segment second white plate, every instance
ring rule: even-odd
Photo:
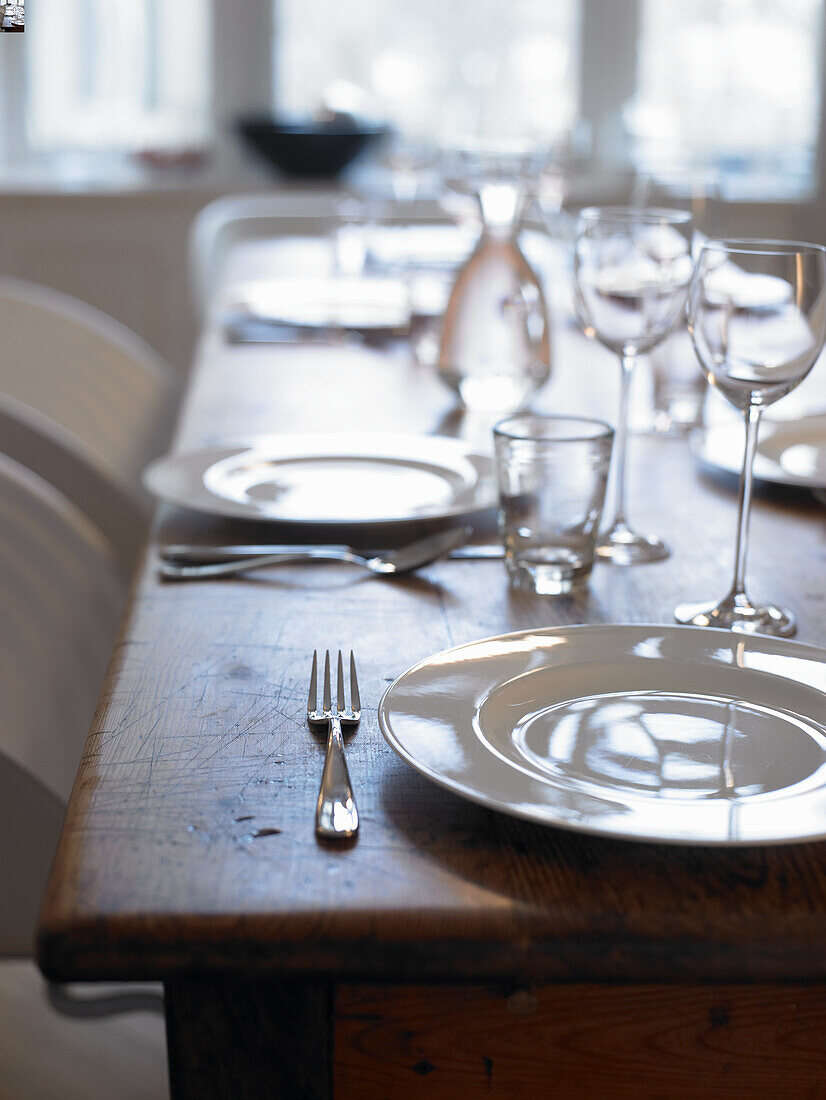
[[[254,438],[238,445],[163,456],[144,470],[143,483],[155,496],[181,506],[220,515],[298,523],[347,525],[388,523],[427,518],[448,518],[492,508],[496,499],[491,458],[472,452],[459,440],[436,436],[320,434],[283,435]]]
[[[223,308],[236,319],[244,319],[309,329],[337,329],[368,333],[406,333],[409,329],[411,307],[407,288],[401,280],[378,277],[317,277],[319,278],[257,280],[237,285],[224,294]]]
[[[762,481],[811,489],[826,489],[826,413],[788,421],[765,421],[761,427],[754,467],[754,477]],[[738,475],[742,465],[744,446],[744,429],[742,424],[733,421],[720,423],[692,436],[691,444],[695,454],[707,465]]]

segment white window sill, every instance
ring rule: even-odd
[[[281,182],[265,171],[244,162],[221,164],[211,160],[202,166],[184,167],[155,167],[143,164],[126,154],[100,156],[77,153],[10,164],[0,164],[0,195],[135,195],[161,193],[191,192],[208,195],[246,189],[259,190],[268,186],[280,186]]]

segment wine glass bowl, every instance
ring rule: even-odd
[[[688,211],[623,207],[591,207],[580,213],[574,255],[574,296],[578,317],[585,333],[616,354],[620,360],[622,381],[615,450],[616,472],[616,499],[614,520],[596,548],[599,556],[621,565],[660,560],[669,554],[659,537],[635,533],[625,515],[625,468],[628,427],[628,399],[635,358],[650,351],[666,337],[683,313],[693,268],[691,215]]]
[[[808,311],[823,307],[809,301],[815,288],[813,263],[817,253],[805,257],[782,242],[770,246],[777,251],[769,255],[749,249],[748,242],[713,242],[701,252],[700,278],[692,285],[689,328],[697,355],[709,383],[717,388],[737,409],[746,410],[751,404],[765,408],[793,390],[807,375],[820,351],[819,335],[809,322]],[[799,262],[812,270],[797,272]],[[759,269],[766,266],[772,267],[771,275]]]
[[[691,259],[686,255],[667,265],[649,256],[636,254],[630,249],[615,249],[608,246],[593,263],[586,246],[579,252],[580,274],[577,285],[579,302],[586,332],[617,354],[636,356],[651,350],[672,327],[680,315],[691,270]]]
[[[766,240],[731,239],[707,241],[700,252],[689,294],[688,327],[701,369],[713,387],[745,415],[746,439],[740,484],[734,576],[729,593],[717,604],[683,604],[675,610],[676,621],[687,624],[724,627],[739,632],[791,636],[796,628],[793,614],[775,605],[754,605],[744,590],[753,463],[762,411],[799,385],[816,363],[826,339],[826,249],[814,244]]]

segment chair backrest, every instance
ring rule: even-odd
[[[0,954],[25,954],[31,950],[36,908],[59,830],[62,807],[68,798],[112,648],[126,592],[107,542],[74,506],[39,478],[8,459],[0,458],[0,697],[3,706],[0,727],[0,880],[4,886],[0,922]]]
[[[137,487],[143,466],[166,448],[177,401],[177,385],[172,371],[144,342],[109,316],[60,292],[21,280],[1,277],[0,288],[0,391],[30,406],[74,435],[119,477]]]
[[[143,545],[151,511],[146,497],[100,462],[97,455],[71,433],[43,414],[7,395],[0,394],[0,451],[46,481],[80,509],[109,542],[121,565],[125,576],[131,574]]]
[[[320,236],[330,234],[335,222],[346,216],[347,205],[359,201],[343,192],[308,192],[285,191],[280,193],[235,195],[219,198],[202,209],[195,219],[190,236],[189,273],[195,307],[201,315],[205,314],[216,290],[221,289],[227,257],[234,246],[245,241],[282,236]],[[408,224],[414,221],[451,221],[434,200],[425,199],[401,203],[387,203],[380,220],[388,224]]]
[[[200,314],[205,312],[215,290],[220,287],[224,263],[231,248],[240,242],[268,236],[293,235],[299,236],[320,235],[329,231],[332,219],[343,198],[342,193],[303,193],[286,192],[281,194],[253,195],[230,195],[215,200],[202,209],[194,220],[190,235],[189,256],[189,272],[194,302]]]

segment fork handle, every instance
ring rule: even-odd
[[[358,814],[344,753],[344,744],[340,719],[334,715],[330,720],[325,759],[316,811],[316,832],[318,836],[329,838],[345,838],[353,836],[358,828]]]
[[[228,577],[264,567],[282,563],[304,563],[314,561],[341,561],[357,564],[364,564],[364,558],[347,550],[330,547],[325,549],[312,548],[299,552],[263,554],[230,560],[198,563],[186,563],[175,561],[161,561],[159,568],[159,576],[165,580],[193,580]]]

